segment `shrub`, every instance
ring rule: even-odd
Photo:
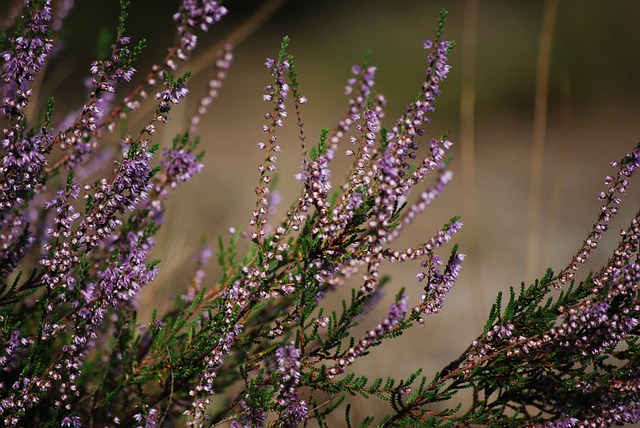
[[[455,360],[427,378],[418,370],[406,379],[369,378],[352,370],[354,361],[439,312],[460,271],[464,257],[456,244],[443,256],[444,247],[462,227],[458,217],[453,217],[426,241],[401,250],[393,242],[444,189],[450,179],[447,135],[425,141],[425,130],[442,82],[451,70],[446,59],[455,44],[442,39],[445,14],[441,15],[434,40],[425,42],[427,77],[405,112],[389,129],[384,126],[385,99],[373,89],[375,68],[366,63],[354,67],[347,85],[348,111],[336,127],[323,129],[317,143],[309,147],[302,114],[305,102],[286,37],[277,56],[266,60],[270,81],[262,98],[268,105],[258,149],[262,151],[255,206],[247,226],[220,240],[216,255],[222,274],[214,282],[203,275],[212,251],[203,247],[191,287],[176,298],[174,308],[141,327],[137,322],[138,296],[142,288],[152,286],[161,264],[149,257],[170,191],[202,170],[197,133],[199,121],[220,88],[233,57],[229,45],[218,54],[215,77],[188,129],[174,138],[172,147],[159,148],[153,137],[186,94],[189,74],[175,75],[178,63],[187,59],[197,44],[197,34],[221,20],[228,10],[213,0],[183,0],[175,16],[177,42],[124,98],[119,91],[137,76],[134,65],[146,43],[133,44],[125,29],[128,0],[121,0],[122,13],[107,57],[91,63],[87,99],[79,110],[58,119],[52,97],[38,114],[36,85],[49,58],[56,54],[53,42],[71,3],[51,4],[51,0],[25,0],[13,31],[2,37],[2,165],[0,171],[0,334],[3,344],[0,354],[0,410],[5,426],[217,426],[298,426],[309,422],[328,427],[331,412],[343,413],[346,426],[536,425],[555,426],[598,426],[639,421],[640,349],[638,345],[639,213],[632,218],[607,264],[579,281],[574,277],[605,233],[640,162],[640,146],[612,166],[616,171],[606,178],[597,220],[570,263],[557,274],[550,270],[538,281],[497,296],[481,335]],[[269,210],[278,202],[273,190],[281,127],[291,121],[297,127],[304,156],[299,174],[300,192],[280,221],[272,218]],[[423,270],[417,273],[418,291],[401,289],[383,320],[360,336],[354,329],[378,301],[386,280],[380,273],[381,264],[420,259]],[[389,404],[386,418],[351,421],[351,396],[376,397]],[[151,92],[156,106],[142,129],[129,129],[127,119]],[[331,179],[331,162],[344,152],[352,166],[337,186]],[[337,310],[327,306],[325,296],[340,288],[351,288],[351,295]],[[474,392],[469,407],[447,406],[447,401],[466,388]],[[248,243],[248,252],[240,257],[237,252],[241,239]],[[120,144],[108,144],[115,134]]]

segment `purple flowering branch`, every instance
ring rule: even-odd
[[[281,149],[277,142],[276,130],[284,125],[284,120],[287,116],[286,106],[285,102],[290,92],[290,85],[286,81],[287,72],[290,66],[285,54],[289,39],[285,38],[282,43],[281,52],[277,62],[269,57],[265,63],[274,78],[274,85],[267,85],[265,89],[266,93],[263,97],[263,101],[272,102],[273,110],[265,114],[265,118],[269,123],[262,125],[262,132],[267,135],[267,142],[258,142],[257,147],[265,152],[265,158],[258,168],[260,174],[259,183],[255,190],[257,197],[256,207],[249,222],[250,226],[256,228],[251,233],[250,238],[261,247],[266,234],[265,227],[267,221],[266,216],[269,203],[269,184],[272,179],[272,173],[276,170],[277,154]]]
[[[428,269],[427,273],[422,272],[416,275],[419,282],[427,281],[424,287],[424,293],[421,297],[421,303],[413,309],[414,316],[421,314],[428,315],[437,314],[442,307],[447,294],[451,291],[453,286],[458,278],[464,256],[465,255],[457,253],[457,248],[455,246],[443,272],[437,266],[442,265],[442,261],[438,255],[430,253],[428,259],[422,262],[422,267]],[[421,323],[425,322],[420,318],[416,319]]]
[[[49,23],[51,19],[51,0],[26,0],[25,5],[26,16],[20,37],[11,38],[10,48],[1,54],[4,62],[0,76],[2,80],[2,114],[6,117],[15,116],[19,119],[22,115],[21,111],[28,101],[28,95],[27,88],[28,82],[35,80],[35,76],[44,64],[52,48],[52,44],[49,38]],[[12,93],[16,97],[11,101]]]
[[[195,49],[197,42],[197,30],[206,32],[213,25],[221,20],[223,16],[227,14],[227,9],[216,0],[182,0],[177,13],[173,15],[173,20],[178,23],[176,44],[169,49],[161,64],[152,66],[148,74],[142,79],[143,83],[138,84],[123,100],[120,104],[111,110],[104,120],[101,126],[109,128],[120,118],[126,116],[140,107],[140,103],[137,98],[146,99],[147,95],[146,87],[155,87],[158,80],[162,79],[167,70],[175,71],[177,67],[176,59],[186,61],[191,53]]]
[[[308,409],[307,405],[304,400],[300,400],[297,392],[297,388],[300,383],[300,361],[301,353],[299,349],[294,346],[286,346],[279,348],[276,352],[276,356],[278,368],[275,374],[280,378],[279,391],[279,396],[276,401],[282,408],[282,419],[285,427],[296,427],[307,419]]]
[[[144,40],[132,48],[128,47],[131,42],[130,37],[125,35],[126,30],[125,26],[126,10],[129,4],[127,0],[121,0],[120,5],[122,10],[115,41],[112,45],[110,57],[106,60],[93,61],[90,68],[91,77],[90,81],[91,91],[89,99],[82,107],[81,113],[71,120],[71,124],[58,133],[57,137],[47,146],[47,152],[58,146],[65,154],[49,169],[50,173],[63,166],[69,171],[84,162],[97,146],[104,134],[103,125],[106,113],[114,100],[114,96],[118,83],[123,81],[130,82],[137,70],[132,65],[145,46]],[[116,127],[111,124],[106,128],[111,131]]]
[[[356,359],[364,354],[370,347],[379,345],[383,338],[393,332],[397,324],[404,319],[408,306],[407,304],[408,296],[402,295],[397,302],[390,306],[388,315],[375,327],[367,332],[364,337],[357,342],[355,346],[351,347],[347,350],[334,358],[338,363],[327,370],[328,377],[331,379],[344,372],[345,368],[354,363]]]
[[[556,416],[546,426],[576,426],[604,425],[623,422],[634,423],[640,420],[640,415],[634,402],[637,398],[637,363],[628,357],[636,345],[640,311],[637,288],[640,279],[638,254],[640,239],[640,211],[632,219],[629,227],[621,232],[621,241],[603,268],[579,284],[572,283],[555,301],[547,300],[546,305],[554,315],[543,322],[535,321],[534,315],[541,312],[550,287],[560,277],[549,272],[546,277],[526,290],[523,285],[519,296],[512,290],[508,305],[502,311],[499,297],[484,332],[461,356],[442,371],[439,378],[430,388],[439,389],[450,383],[443,391],[469,383],[487,395],[475,399],[472,411],[482,411],[488,414],[506,404],[519,411],[525,405]],[[619,163],[611,164],[619,166],[620,188],[628,189],[630,179],[640,164],[637,148]],[[605,205],[589,236],[600,236],[603,213],[610,211]],[[515,369],[506,376],[500,376],[500,357]],[[496,388],[502,384],[503,391],[495,398],[488,397]],[[493,386],[482,379],[484,374],[491,377]],[[561,272],[576,271],[571,264]],[[620,203],[610,198],[615,211]],[[605,183],[610,185],[614,179],[606,176]],[[591,244],[586,241],[580,252]],[[622,342],[630,348],[619,347]],[[611,400],[620,400],[614,406]]]
[[[116,41],[112,46],[112,54],[108,61],[95,61],[91,66],[92,80],[95,87],[88,102],[84,105],[82,114],[53,141],[48,149],[58,144],[63,149],[70,147],[76,147],[73,152],[62,157],[50,170],[56,170],[60,165],[71,163],[67,168],[71,168],[79,161],[73,160],[79,156],[85,156],[95,148],[105,129],[110,131],[114,130],[117,121],[125,119],[130,113],[140,108],[140,102],[136,98],[147,99],[146,87],[154,88],[159,80],[164,80],[164,75],[168,72],[156,64],[143,79],[143,83],[138,85],[114,108],[107,114],[109,104],[102,101],[106,94],[114,93],[117,82],[124,80],[130,82],[136,70],[131,65],[145,45],[144,41],[131,50],[127,46],[130,42],[130,38],[125,36],[124,20],[127,16],[122,14]],[[180,6],[180,10],[174,16],[174,21],[182,23],[178,28],[179,42],[169,50],[163,62],[169,70],[176,70],[175,58],[186,61],[190,52],[194,49],[197,41],[195,30],[207,31],[210,26],[220,20],[228,12],[215,1],[209,0],[203,1],[185,0]],[[128,0],[121,0],[121,7],[124,11],[128,5]],[[187,43],[188,38],[191,42]]]
[[[25,202],[42,188],[42,173],[48,162],[41,153],[52,137],[45,128],[26,136],[24,111],[34,92],[28,87],[44,64],[52,46],[49,36],[49,23],[51,19],[51,10],[50,1],[25,2],[25,13],[21,35],[9,38],[8,49],[1,53],[2,67],[0,74],[0,113],[7,122],[3,130],[0,150],[3,160],[0,170],[0,232],[4,241],[0,250],[0,277],[3,281],[12,272],[34,242],[34,238],[28,228],[28,221],[23,211]]]
[[[306,274],[296,273],[296,268],[291,265],[288,247],[279,248],[271,255],[270,250],[287,234],[290,227],[303,234],[303,230],[295,228],[295,221],[304,222],[312,233],[333,221],[331,217],[332,212],[325,210],[320,206],[314,205],[314,201],[325,203],[326,194],[321,196],[322,188],[315,185],[315,180],[328,185],[322,175],[323,168],[328,168],[328,162],[332,156],[321,148],[306,171],[310,174],[301,177],[305,183],[303,196],[287,215],[281,227],[276,228],[275,233],[264,240],[262,262],[256,261],[255,267],[244,266],[231,276],[237,278],[220,292],[206,293],[203,303],[210,302],[224,314],[224,326],[243,325],[243,333],[253,337],[275,338],[287,333],[287,328],[283,328],[292,315],[304,316],[304,306],[297,304],[290,316],[283,313],[284,319],[271,318],[275,323],[275,327],[268,329],[247,325],[252,308],[260,301],[254,298],[256,291],[266,301],[271,301],[280,295],[276,290],[292,295],[307,296],[317,302],[318,294],[306,285],[304,277],[311,277],[320,284],[324,284],[324,277],[330,278],[335,269],[322,261],[340,247],[339,239],[347,239],[348,233],[340,235],[338,230],[333,241],[328,245],[325,255],[313,260],[311,264],[312,270]],[[285,62],[285,56],[281,53],[279,62],[267,63],[275,70],[273,74],[275,85],[267,88],[270,92],[265,96],[265,100],[274,102],[274,113],[269,113],[267,119],[272,119],[271,126],[265,125],[271,146],[275,147],[274,134],[268,129],[277,129],[284,114],[284,98],[289,89],[283,77],[286,71],[291,65]],[[213,392],[212,383],[220,374],[221,367],[218,359],[213,359],[219,362],[211,367],[211,375],[205,378],[194,391],[204,393],[186,413],[194,418],[191,423],[196,424],[204,417],[203,408],[207,401],[206,395]],[[396,325],[396,320],[392,315],[393,319],[382,322],[382,335],[392,332],[385,327]],[[266,215],[266,211],[255,213],[251,226],[256,226],[262,215]],[[356,356],[360,356],[374,341],[365,344],[365,340]],[[367,132],[379,130],[379,124],[371,122]],[[311,206],[315,206],[317,212],[308,218],[306,212]],[[377,121],[377,115],[371,110],[367,115],[370,121]],[[354,225],[348,221],[343,229],[355,231]],[[266,162],[273,162],[269,153],[270,149],[264,144],[267,154]],[[247,404],[246,399],[234,400],[233,405]],[[261,176],[268,176],[268,168],[261,168]],[[361,247],[362,257],[366,257],[368,249]],[[406,312],[406,298],[402,298],[403,306]],[[283,267],[283,269],[274,268],[272,264]],[[319,233],[319,239],[328,237]],[[258,200],[258,204],[264,205],[264,201]],[[251,238],[259,238],[257,232]],[[455,227],[451,227],[451,232],[456,231]],[[220,332],[223,337],[228,333]],[[374,137],[368,137],[373,143]],[[265,185],[258,189],[267,189]],[[297,241],[296,246],[303,244]],[[227,358],[235,358],[231,354]],[[262,192],[257,190],[259,197]]]
[[[129,244],[120,249],[115,242],[108,248],[117,255],[107,265],[103,265],[96,284],[92,282],[77,284],[72,274],[80,262],[79,250],[89,251],[109,240],[116,229],[122,222],[117,215],[134,209],[140,198],[144,198],[151,187],[149,182],[151,170],[148,164],[151,155],[143,150],[147,143],[143,141],[134,144],[121,162],[111,181],[102,180],[89,199],[89,213],[84,216],[74,231],[70,231],[70,223],[77,217],[76,213],[68,214],[71,210],[60,198],[68,195],[59,193],[59,199],[51,204],[60,206],[56,223],[60,226],[49,233],[57,239],[49,248],[50,258],[43,260],[44,272],[38,282],[45,283],[50,294],[50,303],[44,307],[43,319],[52,319],[43,323],[39,337],[41,341],[53,339],[65,330],[67,321],[72,325],[71,340],[56,358],[58,362],[49,367],[39,381],[31,380],[29,386],[22,389],[23,394],[32,387],[46,390],[60,380],[64,380],[59,386],[62,402],[75,398],[80,391],[74,380],[81,378],[83,361],[96,339],[109,308],[118,309],[122,303],[129,301],[139,293],[140,289],[154,278],[157,272],[155,268],[146,264],[147,253],[154,244],[142,232],[128,234]],[[72,311],[65,320],[57,321],[53,318],[55,309],[67,301],[71,301]],[[71,198],[77,198],[78,187],[70,181],[68,188]],[[60,241],[60,235],[71,239]],[[38,401],[35,395],[35,400],[30,405],[35,405]]]
[[[49,318],[65,302],[72,302],[71,311],[64,319],[43,322],[38,342],[50,341],[64,331],[68,322],[73,326],[70,331],[73,339],[54,360],[59,362],[45,370],[46,375],[33,378],[24,377],[20,384],[14,383],[17,393],[29,397],[33,401],[15,401],[16,395],[7,399],[2,409],[20,413],[21,408],[35,406],[40,400],[29,392],[34,388],[44,392],[63,379],[69,379],[59,384],[62,402],[73,399],[80,391],[74,380],[81,378],[83,361],[94,344],[109,308],[118,310],[123,303],[133,304],[140,289],[154,278],[158,269],[146,262],[148,251],[155,245],[147,232],[152,225],[131,217],[129,221],[141,228],[137,233],[124,231],[120,240],[115,230],[123,225],[118,216],[132,210],[152,192],[154,197],[166,193],[164,188],[186,180],[201,169],[198,156],[193,155],[184,142],[173,150],[165,150],[165,160],[161,162],[161,168],[166,172],[153,188],[150,181],[152,170],[148,164],[153,148],[148,152],[149,141],[142,136],[155,134],[155,122],[166,123],[166,112],[187,93],[183,78],[174,81],[168,77],[165,90],[157,95],[160,103],[156,113],[134,139],[124,139],[128,147],[109,181],[103,179],[98,185],[84,188],[94,192],[86,194],[88,212],[83,215],[77,212],[67,199],[78,199],[79,189],[70,174],[66,192],[59,192],[57,198],[47,204],[46,209],[56,208],[53,225],[46,233],[54,240],[45,247],[49,257],[43,258],[43,272],[28,283],[48,285],[50,303],[44,306],[43,319]],[[77,155],[88,155],[101,136],[96,125],[103,112],[98,102],[104,98],[99,94],[115,92],[115,81],[129,80],[134,70],[130,65],[133,59],[126,47],[129,42],[127,37],[118,37],[117,45],[110,61],[93,63],[92,71],[97,77],[93,82],[96,89],[79,117],[67,130],[73,129],[74,142],[66,138],[65,143],[70,147],[81,141],[87,149],[76,149],[55,165],[53,169],[64,163],[70,171],[85,159]],[[84,282],[77,284],[75,280],[81,260],[79,253],[95,249],[115,254],[107,264],[97,262],[101,269],[97,284]],[[2,296],[6,303],[20,294],[11,292]],[[15,247],[6,247],[12,254],[21,256],[24,252]],[[159,216],[158,205],[152,205],[157,214],[146,217],[151,220]],[[7,266],[5,276],[15,268],[17,261]],[[35,154],[49,150],[37,145]],[[47,142],[50,148],[56,142],[51,137]],[[81,217],[80,223],[73,229],[73,223]],[[75,419],[65,417],[65,425]],[[94,261],[100,257],[93,251]],[[6,421],[14,421],[8,415]],[[36,177],[38,172],[29,171]],[[26,283],[22,290],[28,290]]]
[[[605,179],[606,190],[599,193],[598,197],[603,203],[600,210],[600,213],[596,222],[576,254],[572,257],[571,261],[566,268],[559,272],[555,277],[553,283],[554,287],[558,288],[562,285],[573,279],[580,266],[586,263],[591,252],[597,248],[603,233],[607,231],[611,220],[619,211],[619,206],[621,202],[621,198],[625,195],[630,185],[629,179],[638,167],[640,163],[640,149],[636,148],[633,152],[625,157],[621,163],[615,162],[610,163],[612,167],[619,167],[615,177],[608,175]]]

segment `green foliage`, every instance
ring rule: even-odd
[[[312,162],[316,162],[319,156],[323,156],[326,152],[327,146],[326,142],[329,132],[329,128],[322,128],[320,136],[318,146],[312,148],[310,154],[310,158]]]
[[[444,32],[448,11],[444,9],[441,9],[440,12],[438,21],[435,33],[435,37],[434,42],[436,43],[440,42],[442,35]]]

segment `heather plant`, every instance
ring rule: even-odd
[[[216,249],[201,248],[190,286],[176,295],[174,308],[141,326],[137,319],[140,290],[152,286],[162,262],[149,258],[170,192],[203,169],[197,134],[199,123],[219,91],[232,61],[232,46],[220,50],[210,84],[187,128],[169,147],[159,147],[153,136],[169,120],[172,108],[188,95],[189,73],[175,73],[196,47],[198,35],[227,15],[227,8],[212,0],[182,0],[175,15],[176,41],[164,58],[140,79],[134,66],[146,43],[133,43],[126,30],[128,0],[121,0],[121,15],[107,54],[88,65],[87,95],[79,109],[65,116],[55,112],[52,98],[40,104],[36,90],[51,56],[56,55],[55,40],[73,1],[26,0],[10,15],[17,21],[0,40],[3,137],[0,173],[0,412],[4,426],[298,426],[329,426],[341,418],[341,426],[603,426],[640,420],[639,263],[640,212],[633,216],[606,264],[578,279],[577,275],[615,216],[640,162],[640,145],[613,166],[598,199],[603,203],[592,229],[567,265],[557,273],[549,270],[536,282],[498,295],[482,332],[457,359],[426,377],[419,369],[403,380],[356,373],[353,363],[439,313],[458,277],[465,258],[456,245],[446,246],[463,225],[455,215],[426,241],[399,249],[394,240],[436,199],[451,179],[448,135],[428,139],[425,131],[442,83],[450,71],[447,57],[455,44],[442,39],[445,14],[441,14],[434,40],[424,42],[427,75],[417,94],[394,124],[385,128],[385,98],[374,90],[375,68],[367,62],[353,67],[346,88],[348,110],[336,127],[323,129],[318,138],[307,135],[302,113],[306,101],[285,37],[277,55],[266,60],[263,139],[255,143],[264,156],[258,167],[255,208],[228,238],[220,237]],[[303,160],[297,176],[301,191],[280,219],[273,217],[278,152],[302,146]],[[412,286],[400,290],[383,320],[369,321],[388,279],[381,274],[381,264],[420,260],[422,268]],[[353,397],[382,400],[388,407],[383,418],[352,419]],[[153,103],[154,109],[141,129],[132,129],[126,120],[144,104]],[[332,161],[339,155],[352,160],[344,178],[331,177]],[[326,297],[339,289],[352,291],[339,308],[328,306]],[[299,142],[280,141],[281,128],[288,124],[298,128]],[[204,271],[214,253],[220,268],[220,277],[208,278]],[[463,407],[448,404],[463,389],[473,392]],[[374,326],[362,334],[354,328],[366,320]],[[247,254],[237,254],[244,240]]]

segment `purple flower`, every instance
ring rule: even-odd
[[[15,90],[25,90],[28,82],[33,81],[36,74],[44,64],[47,56],[52,49],[52,42],[47,38],[49,23],[51,16],[51,0],[42,2],[26,0],[25,4],[26,18],[23,29],[23,35],[10,39],[9,49],[0,54],[4,61],[0,75],[0,79],[4,82],[3,86],[5,90],[2,96],[10,96],[6,90],[10,82]]]
[[[43,154],[44,148],[51,140],[51,136],[44,131],[27,138],[21,138],[18,133],[21,127],[17,126],[13,129],[4,129],[1,144],[4,153],[0,167],[0,212],[7,212],[10,208],[23,204],[26,193],[38,191],[42,179],[41,175],[48,162]]]
[[[553,427],[558,428],[569,428],[573,427],[578,423],[578,419],[571,417],[567,417],[560,419],[557,420],[553,423]]]
[[[33,339],[22,337],[22,332],[18,329],[14,329],[9,336],[4,338],[0,331],[0,341],[2,342],[3,346],[0,352],[0,369],[5,372],[10,372],[18,366],[18,359],[23,357],[26,353],[29,345],[33,344]]]
[[[453,175],[451,171],[444,168],[442,164],[438,167],[439,171],[439,174],[436,182],[421,193],[418,201],[409,206],[403,214],[401,223],[395,228],[398,230],[403,227],[402,225],[411,224],[416,217],[418,215],[424,212],[427,207],[440,195],[446,186],[452,179]]]
[[[147,260],[147,255],[155,243],[147,238],[147,241],[142,241],[143,236],[142,232],[135,233],[131,232],[127,236],[128,240],[127,247],[125,254],[121,254],[118,261],[110,264],[102,270],[99,276],[99,287],[101,298],[105,305],[109,305],[117,309],[126,302],[133,301],[137,296],[143,287],[152,281],[158,273],[157,268],[148,269]]]
[[[132,417],[139,423],[144,421],[144,425],[139,425],[138,428],[154,428],[158,427],[159,420],[160,414],[156,408],[152,408],[146,415],[141,414],[137,414]]]
[[[185,97],[189,91],[184,83],[179,83],[174,85],[169,83],[168,81],[165,81],[165,84],[168,88],[156,94],[155,99],[161,100],[159,106],[160,111],[165,112],[171,109],[171,104],[178,105],[181,99]]]
[[[2,232],[2,236],[4,241],[0,247],[0,279],[5,280],[9,274],[13,272],[26,253],[36,240],[28,227],[28,221],[24,215],[17,215],[12,213],[3,218],[4,229],[0,229]]]
[[[207,406],[210,402],[209,396],[214,394],[213,384],[217,376],[217,372],[219,368],[223,363],[226,356],[231,352],[233,344],[236,338],[241,332],[244,327],[240,324],[233,324],[220,329],[216,345],[203,360],[204,367],[202,371],[202,377],[196,387],[189,391],[189,395],[194,397],[189,408],[183,413],[190,418],[187,422],[187,426],[196,426],[204,419]]]
[[[582,245],[566,268],[557,274],[554,278],[554,287],[558,289],[564,284],[573,279],[580,266],[586,264],[590,254],[597,248],[603,231],[606,231],[611,220],[618,212],[618,207],[621,201],[620,197],[625,194],[630,184],[628,178],[632,176],[640,164],[640,147],[636,147],[632,152],[626,155],[622,162],[612,162],[610,166],[619,168],[615,177],[609,176],[605,177],[606,192],[601,191],[597,197],[603,202],[598,219]],[[619,270],[615,266],[625,264],[629,251],[627,238],[634,235],[630,229],[625,235],[623,241],[614,254],[612,261],[594,276],[593,282],[598,288],[602,288]],[[631,229],[637,228],[637,219],[633,219]]]
[[[81,428],[83,425],[81,420],[79,416],[66,416],[68,417],[64,417],[60,424],[64,427]]]
[[[41,279],[51,290],[55,290],[59,285],[63,288],[59,296],[62,300],[66,300],[65,292],[74,290],[75,279],[71,275],[71,271],[79,262],[79,257],[72,249],[71,244],[75,222],[80,216],[73,205],[73,201],[77,200],[80,190],[78,184],[70,183],[65,190],[60,190],[54,199],[44,204],[47,209],[55,212],[50,226],[46,228],[47,242],[42,246],[46,252],[40,260],[40,265],[46,270]]]
[[[166,147],[163,151],[163,158],[160,162],[161,166],[165,169],[168,182],[172,188],[175,188],[179,182],[186,182],[202,170],[203,164],[197,160],[197,156],[185,149],[175,150],[171,150]]]
[[[386,334],[390,333],[405,316],[408,308],[408,295],[402,295],[397,303],[392,304],[389,309],[388,316],[383,319],[376,327],[368,331],[362,339],[361,339],[353,346],[336,358],[337,364],[328,369],[327,373],[330,379],[342,373],[343,373],[346,367],[352,365],[358,357],[359,357],[372,346],[378,344]]]
[[[283,408],[283,419],[285,427],[296,427],[307,418],[308,408],[304,400],[300,400],[297,393],[297,387],[300,382],[300,360],[301,354],[299,349],[292,345],[287,345],[276,350],[276,359],[278,368],[276,371],[279,381],[279,397],[276,402]]]
[[[274,84],[265,86],[266,95],[263,99],[273,104],[273,109],[265,114],[268,123],[262,125],[262,132],[267,135],[266,143],[261,141],[256,146],[265,152],[264,162],[257,167],[260,173],[259,183],[255,190],[258,197],[256,207],[249,221],[250,226],[254,229],[250,234],[252,240],[257,243],[261,242],[267,233],[265,229],[267,222],[266,216],[271,202],[269,195],[270,190],[268,186],[272,179],[273,172],[277,170],[277,153],[281,152],[281,147],[277,144],[278,138],[276,134],[277,130],[284,125],[284,120],[287,116],[286,105],[285,101],[290,90],[290,85],[285,81],[290,65],[286,59],[280,58],[274,64],[271,70],[271,74],[274,79]],[[268,59],[265,64],[269,65],[274,60]]]
[[[445,299],[448,294],[457,280],[465,254],[460,254],[454,250],[447,263],[443,272],[437,267],[443,263],[439,256],[432,254],[430,258],[422,263],[423,267],[428,268],[428,272],[422,272],[417,275],[418,281],[422,282],[426,279],[427,283],[424,287],[424,293],[421,297],[421,304],[413,310],[428,315],[438,313],[442,307]]]
[[[86,105],[82,109],[73,111],[57,126],[58,136],[56,140],[67,153],[62,160],[62,164],[68,171],[75,170],[77,176],[88,170],[94,173],[96,169],[84,164],[97,146],[103,132],[101,125],[104,118],[115,98],[115,94],[107,91],[97,91],[95,97]],[[84,84],[88,90],[92,92],[96,89],[95,79],[87,79]],[[91,164],[98,165],[108,151],[104,150],[95,158],[91,159]]]
[[[267,413],[262,408],[253,406],[249,404],[244,399],[239,402],[243,410],[236,420],[231,421],[230,428],[262,428],[267,418]],[[247,398],[250,398],[247,393]]]
[[[189,132],[194,134],[202,118],[207,111],[209,107],[218,96],[219,90],[227,76],[227,72],[231,66],[233,59],[233,48],[230,43],[226,43],[222,50],[218,53],[218,57],[215,63],[215,69],[213,70],[212,77],[208,83],[209,92],[200,99],[199,107],[196,114],[190,119],[190,123]]]
[[[0,143],[3,156],[0,166],[0,234],[3,240],[0,250],[0,278],[4,278],[16,268],[18,263],[34,242],[33,234],[28,227],[27,217],[22,213],[23,205],[32,194],[39,193],[43,184],[44,170],[48,163],[43,153],[45,147],[51,140],[51,136],[43,130],[27,138],[21,138],[21,126],[17,124],[10,129],[4,128],[3,133],[3,138]]]
[[[112,46],[113,50],[109,59],[102,61],[95,61],[91,63],[90,71],[93,76],[91,80],[93,86],[97,89],[96,96],[98,99],[102,96],[102,92],[110,93],[114,93],[117,83],[121,81],[130,81],[137,70],[131,65],[132,59],[132,53],[128,46],[131,38],[122,36],[117,39],[115,44]]]
[[[173,17],[174,21],[178,23],[178,35],[180,39],[180,43],[177,54],[180,59],[186,59],[188,54],[196,47],[197,41],[197,37],[194,33],[195,28],[199,28],[203,31],[207,32],[210,26],[220,21],[224,15],[228,12],[226,8],[220,5],[218,1],[214,0],[182,0],[179,10]]]

